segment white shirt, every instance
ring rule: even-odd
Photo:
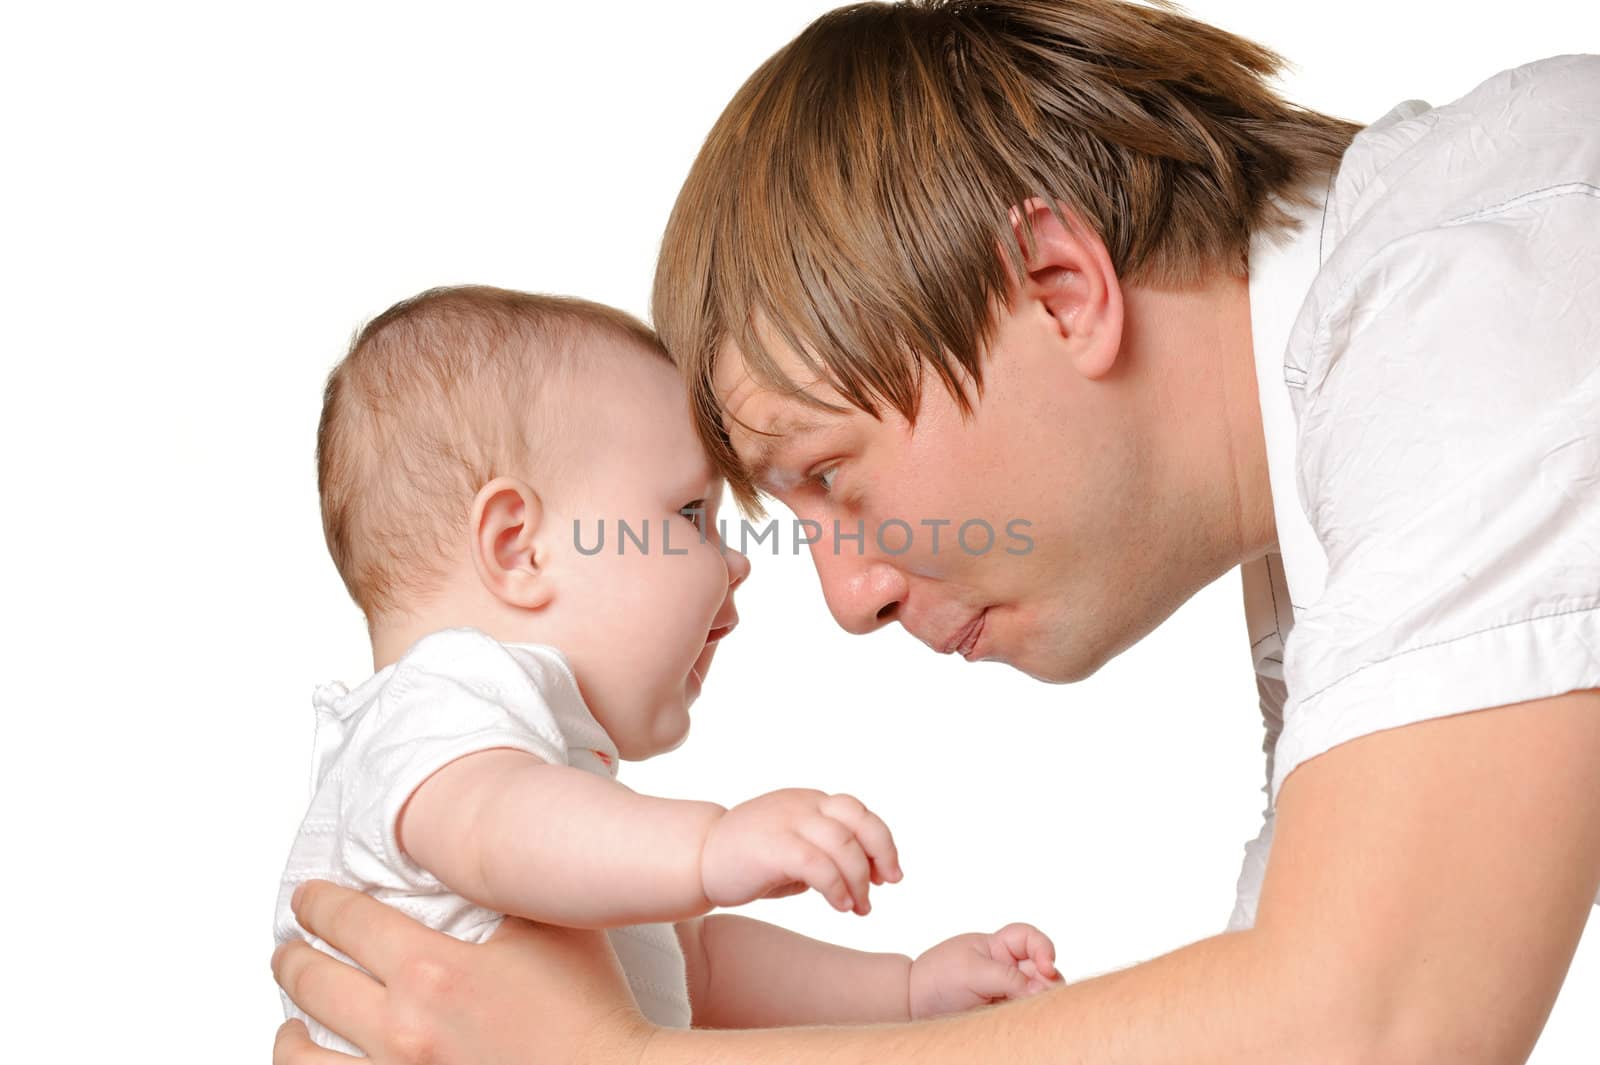
[[[1450,105],[1405,101],[1358,135],[1296,235],[1280,243],[1258,236],[1249,254],[1252,328],[1279,550],[1243,567],[1247,619],[1266,735],[1268,801],[1261,835],[1247,846],[1230,930],[1252,926],[1271,843],[1275,801],[1285,779],[1302,763],[1350,739],[1413,722],[1600,686],[1600,56],[1559,56],[1501,72]]]
[[[587,708],[564,655],[551,646],[500,643],[475,629],[450,629],[422,638],[400,658],[351,691],[336,683],[321,686],[314,695],[317,718],[310,808],[296,835],[280,885],[274,930],[278,943],[299,937],[345,961],[350,959],[298,927],[288,902],[295,888],[307,879],[328,879],[366,892],[430,926],[467,941],[482,942],[498,927],[502,917],[453,893],[402,851],[395,830],[399,813],[411,794],[434,772],[466,754],[492,748],[521,749],[552,765],[570,765],[614,780],[619,752]],[[683,955],[673,927],[665,923],[609,929],[609,938],[643,1015],[662,1026],[689,1027],[690,1012]],[[285,1014],[304,1019],[319,1045],[357,1055],[360,1051],[300,1013],[284,995]]]

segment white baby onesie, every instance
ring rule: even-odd
[[[308,879],[325,879],[360,889],[434,928],[473,943],[488,938],[503,917],[453,893],[401,851],[395,831],[398,815],[410,795],[434,772],[463,755],[496,747],[524,750],[551,764],[568,765],[614,780],[618,755],[614,744],[586,707],[566,660],[555,647],[501,643],[474,629],[449,629],[429,635],[351,692],[338,682],[317,688],[311,803],[293,844],[280,885],[274,931],[279,944],[300,937],[338,958],[350,959],[299,927],[288,904],[294,889]],[[690,1016],[683,954],[671,924],[649,924],[612,929],[607,933],[642,1013],[657,1025],[687,1028]],[[306,1017],[284,996],[286,1015],[303,1018],[319,1045],[359,1055],[359,1050]]]

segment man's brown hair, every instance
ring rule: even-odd
[[[561,390],[592,365],[597,341],[625,345],[667,358],[653,331],[625,312],[589,301],[480,286],[434,288],[390,307],[360,330],[327,381],[317,440],[316,460],[323,527],[328,548],[349,593],[368,618],[406,608],[433,589],[453,554],[461,550],[472,500],[482,486],[499,475],[532,476],[561,464],[560,438],[573,430],[561,417]]]
[[[737,349],[758,379],[781,390],[796,387],[776,366],[762,338],[777,339],[856,406],[876,414],[883,402],[913,418],[925,367],[970,411],[964,377],[981,390],[980,355],[1010,288],[1003,247],[1021,267],[1010,211],[1034,197],[1069,210],[1097,233],[1122,282],[1180,288],[1220,271],[1243,277],[1251,234],[1294,224],[1270,197],[1304,205],[1303,186],[1332,174],[1359,125],[1287,103],[1267,84],[1285,62],[1262,46],[1185,16],[1167,0],[1149,7],[1113,0],[918,0],[901,4],[859,3],[823,15],[752,74],[716,122],[680,193],[663,239],[652,301],[654,324],[689,382],[698,430],[741,506],[756,508],[756,488],[731,447],[711,376],[725,344]]]

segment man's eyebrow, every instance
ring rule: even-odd
[[[778,456],[791,444],[797,440],[813,434],[826,427],[823,423],[810,420],[793,420],[780,416],[761,434],[755,457],[748,467],[751,480],[759,489],[770,492],[773,486],[770,479],[773,466]]]

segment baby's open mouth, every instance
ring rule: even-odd
[[[737,624],[737,620],[727,625],[714,628],[710,630],[707,639],[707,644],[715,643],[733,631]]]

